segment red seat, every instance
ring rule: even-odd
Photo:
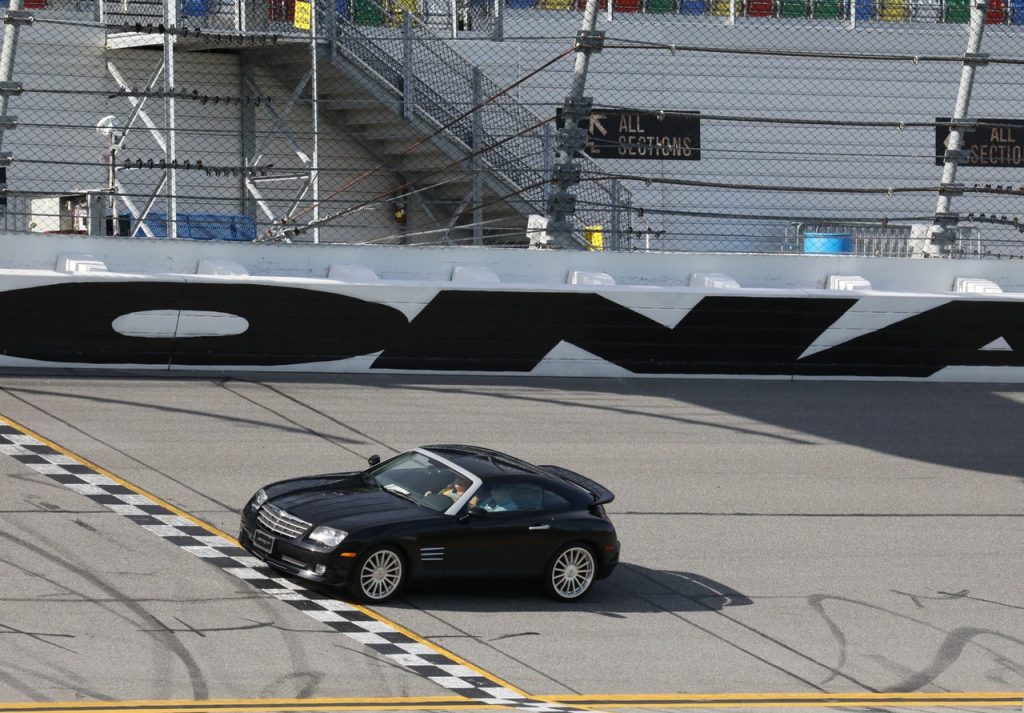
[[[764,17],[772,16],[774,13],[774,4],[773,0],[749,0],[747,4],[747,16]]]
[[[47,5],[47,0],[25,0],[24,5],[24,9],[28,10],[31,9],[45,9]]]
[[[986,13],[985,24],[1001,24],[1005,22],[1006,16],[1006,8],[1004,0],[988,0],[988,7]]]
[[[290,22],[294,22],[295,5],[295,0],[269,0],[268,7],[268,18],[272,20],[282,20]]]

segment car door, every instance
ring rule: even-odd
[[[510,509],[488,509],[485,505],[492,496],[491,489],[482,487],[479,496],[480,507],[473,508],[469,514],[453,523],[447,545],[447,573],[454,576],[531,576],[539,573],[556,545],[552,544],[552,515],[543,508],[544,490],[539,484],[526,481],[510,481],[503,483],[516,507]]]

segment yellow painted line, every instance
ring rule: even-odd
[[[837,707],[883,705],[888,706],[945,707],[969,705],[984,707],[1019,706],[1024,702],[1024,692],[911,693],[753,693],[717,694],[618,694],[539,696],[532,700],[571,705],[583,702],[604,707],[711,707],[715,708],[760,707],[786,708]],[[424,710],[441,708],[492,709],[496,706],[457,696],[430,697],[302,698],[179,700],[158,700],[42,702],[22,702],[0,703],[0,713],[125,713],[132,710],[141,713],[253,713],[257,711]]]
[[[56,443],[20,424],[0,414],[0,421],[24,434],[41,442],[80,464],[93,470],[137,494],[147,498],[178,516],[187,520],[209,532],[225,539],[238,547],[238,541],[228,534],[180,509],[164,500],[127,481],[83,457],[70,451]]]
[[[236,546],[240,546],[237,539],[173,505],[153,494],[35,432],[27,427],[0,414],[0,421],[24,434],[41,442],[82,465],[96,471],[135,493],[148,499],[209,532],[226,540]],[[374,611],[355,603],[345,602],[361,612],[403,634],[458,664],[464,666],[490,681],[527,698],[532,697],[520,688],[477,666],[415,633],[394,621]]]
[[[982,707],[1021,707],[1024,711],[1024,691],[1003,692],[943,692],[929,693],[921,692],[899,693],[766,693],[724,694],[631,694],[535,696],[540,700],[571,705],[585,704],[607,708],[632,708],[649,706],[681,708],[805,708],[867,706],[908,707],[955,707],[967,705]]]

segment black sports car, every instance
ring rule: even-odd
[[[547,592],[556,599],[570,602],[583,596],[595,581],[610,574],[619,560],[619,541],[603,506],[615,497],[610,491],[587,478],[555,465],[536,466],[496,451],[464,445],[434,445],[408,451],[383,462],[371,455],[366,471],[312,476],[276,482],[259,490],[243,508],[239,541],[246,550],[279,570],[318,582],[347,586],[355,598],[378,603],[394,595],[411,579],[466,577],[540,577]]]

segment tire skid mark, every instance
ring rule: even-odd
[[[99,577],[58,555],[55,546],[41,547],[1,530],[0,539],[5,539],[75,574],[117,600],[117,606],[123,607],[137,617],[137,621],[130,617],[117,611],[115,606],[96,602],[81,592],[76,592],[63,585],[58,586],[82,597],[82,601],[97,604],[112,614],[133,624],[138,624],[146,620],[156,621],[154,616],[145,608]],[[209,693],[207,684],[200,668],[186,647],[174,637],[152,634],[153,638],[180,660],[188,675],[195,698],[207,698]]]
[[[290,605],[323,624],[369,648],[376,654],[454,693],[483,705],[500,706],[535,713],[568,713],[582,708],[554,703],[533,697],[424,640],[419,640],[396,624],[384,620],[370,610],[335,599],[279,576],[263,563],[241,548],[234,539],[163,501],[37,435],[7,418],[0,415],[0,454],[8,455],[24,465],[122,516],[143,528],[255,588]],[[205,686],[196,691],[196,698],[206,698]]]

